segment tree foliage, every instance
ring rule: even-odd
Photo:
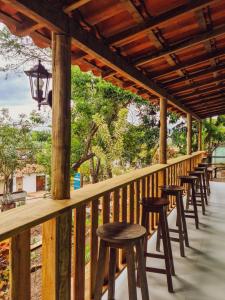
[[[40,146],[38,138],[43,137],[43,132],[35,132],[34,130],[36,126],[38,126],[45,121],[38,113],[34,112],[28,117],[22,113],[17,120],[11,118],[7,109],[2,109],[0,112],[0,175],[4,181],[4,191],[6,194],[10,192],[10,183],[13,175],[16,169],[22,169],[27,163],[36,163],[36,154]]]
[[[49,48],[43,49],[39,48],[32,42],[31,38],[27,37],[18,37],[10,33],[10,32],[6,26],[5,26],[0,29],[0,56],[4,57],[4,61],[5,65],[1,66],[0,71],[8,72],[10,71],[17,72],[21,72],[23,67],[28,64],[33,63],[32,64],[40,59],[44,62],[50,64],[51,62],[51,51]]]

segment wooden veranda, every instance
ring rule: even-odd
[[[53,53],[52,174],[52,200],[44,199],[35,203],[2,214],[0,220],[0,241],[11,237],[11,300],[30,300],[30,228],[43,223],[42,272],[42,299],[47,300],[64,300],[71,299],[71,272],[73,276],[73,299],[80,300],[92,297],[95,278],[98,243],[96,232],[98,224],[98,206],[102,205],[103,223],[108,222],[112,215],[113,220],[127,220],[131,222],[139,222],[138,200],[145,195],[158,195],[161,182],[176,183],[180,174],[185,174],[196,166],[203,156],[201,133],[201,119],[225,113],[224,93],[225,89],[225,0],[106,0],[102,1],[96,0],[0,0],[0,20],[7,25],[11,32],[19,36],[29,35],[39,47],[52,47]],[[70,194],[69,174],[70,166],[70,96],[71,84],[70,80],[71,64],[79,65],[82,71],[92,70],[95,75],[100,75],[114,84],[138,94],[148,101],[160,105],[160,164],[140,170],[96,184]],[[187,155],[167,162],[167,145],[166,124],[167,110],[173,111],[187,118]],[[91,206],[91,226],[89,279],[85,281],[85,228],[87,204]],[[192,119],[199,121],[198,152],[192,153]],[[74,233],[74,253],[71,252],[72,212],[75,216]],[[153,216],[150,225],[151,232],[157,227],[157,217]],[[123,268],[123,260],[121,255],[119,269]]]

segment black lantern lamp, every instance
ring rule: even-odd
[[[48,103],[46,100],[48,92],[50,78],[52,77],[52,74],[47,71],[45,67],[41,64],[41,60],[40,59],[37,65],[36,65],[28,71],[25,71],[25,74],[29,77],[31,90],[32,98],[38,102],[38,107],[40,110],[41,105],[47,105]]]

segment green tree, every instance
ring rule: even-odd
[[[92,149],[96,156],[99,162],[101,161],[105,167],[108,176],[110,179],[113,175],[112,171],[113,165],[121,159],[124,148],[124,138],[128,123],[127,118],[127,114],[128,112],[126,108],[119,110],[117,119],[110,124],[110,127],[105,121],[100,114],[96,114],[93,118],[95,123],[99,128],[95,137]],[[98,174],[97,172],[95,178],[97,182]]]
[[[22,72],[24,66],[30,63],[32,64],[40,59],[47,64],[51,64],[51,52],[50,48],[40,48],[36,46],[33,42],[31,38],[27,37],[18,37],[12,34],[5,25],[0,31],[0,54],[4,59],[4,65],[0,67],[0,71],[8,72],[9,71],[18,72]]]
[[[109,83],[104,81],[101,79],[96,77],[91,73],[82,73],[79,68],[73,67],[72,70],[72,97],[73,101],[72,112],[72,140],[71,159],[73,163],[73,169],[76,170],[86,161],[92,159],[95,155],[93,148],[93,142],[99,130],[100,125],[96,123],[95,117],[97,113],[112,132],[113,129],[112,123],[117,120],[119,111],[123,108],[126,108],[134,99],[139,97],[131,93],[118,88]]]
[[[35,148],[33,143],[31,130],[32,126],[31,120],[27,119],[25,115],[20,115],[19,119],[15,121],[11,119],[7,110],[3,108],[0,112],[0,174],[3,178],[4,182],[4,193],[7,194],[10,192],[10,185],[12,178],[13,174],[16,169],[20,169],[26,165],[26,163],[33,162],[35,154]]]

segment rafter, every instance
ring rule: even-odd
[[[199,88],[215,83],[219,83],[225,81],[225,74],[224,74],[220,76],[219,76],[216,78],[211,79],[211,78],[206,80],[203,82],[192,84],[194,85],[185,86],[180,89],[174,90],[173,93],[176,94],[182,92],[191,90]]]
[[[151,76],[151,79],[159,79],[162,77],[170,75],[179,70],[180,70],[198,65],[199,64],[207,62],[211,59],[215,59],[225,55],[225,49],[220,49],[222,50],[215,51],[209,54],[199,57],[195,58],[195,56],[192,60],[185,63],[180,64],[175,67],[165,71],[161,74],[155,75],[156,76]]]
[[[206,32],[192,37],[176,45],[172,46],[165,50],[159,51],[153,54],[145,55],[141,56],[138,58],[134,59],[134,64],[139,67],[147,63],[152,62],[163,57],[188,48],[194,46],[198,44],[206,41],[212,38],[218,37],[225,34],[225,26],[222,26],[210,32]]]
[[[203,110],[198,110],[199,114],[206,113],[204,112],[209,112],[209,114],[214,113],[212,112],[217,112],[218,110],[219,115],[221,110],[224,111],[225,109],[225,104],[222,105],[221,105],[217,107],[216,106],[213,110],[212,107],[210,110],[206,108],[202,109]]]
[[[138,10],[132,2],[131,0],[119,0],[119,2],[123,4],[132,16],[134,20],[138,23],[141,23],[143,21],[143,17],[142,16]]]
[[[203,108],[204,109],[210,109],[214,107],[221,106],[223,106],[225,109],[225,98],[221,99],[221,101],[215,102],[207,103],[207,107],[206,104],[204,102],[200,104],[196,105],[194,105],[192,106],[194,111],[199,111]]]
[[[17,35],[18,33],[24,25],[24,23],[21,23],[17,20],[6,14],[2,12],[0,12],[0,21],[1,21],[8,26],[8,27],[13,34]],[[29,34],[32,39],[34,40],[39,47],[49,47],[51,43],[51,40],[45,36],[38,32],[30,32]],[[28,25],[28,23],[25,24],[28,26],[34,26],[29,23],[31,25]],[[39,27],[39,23],[31,23],[34,24],[38,24],[38,28]],[[43,28],[43,25],[42,26]]]
[[[133,41],[139,37],[137,36],[143,35],[141,34],[146,33],[150,30],[155,29],[160,26],[164,25],[168,22],[176,18],[178,18],[185,14],[189,12],[192,12],[211,4],[220,1],[218,0],[211,1],[203,0],[196,0],[191,3],[178,7],[170,11],[160,15],[151,19],[147,22],[140,24],[134,27],[124,31],[111,37],[107,40],[109,44],[111,44],[117,46],[121,46],[125,44]]]
[[[209,68],[211,67],[209,67],[194,73],[193,75],[189,75],[188,78],[189,79],[195,79],[199,77],[200,76],[205,75],[216,72],[220,71],[225,69],[225,63],[224,65],[220,65]],[[174,79],[166,81],[163,82],[164,85],[168,85],[167,84],[171,85],[184,82],[187,81],[187,77],[182,77],[180,78]]]
[[[37,22],[41,22],[52,31],[70,33],[73,43],[82,50],[94,57],[122,75],[133,82],[159,97],[165,97],[172,105],[176,106],[181,110],[192,113],[183,106],[170,94],[164,89],[160,87],[154,82],[149,79],[120,56],[117,54],[109,50],[105,43],[98,39],[92,34],[86,31],[73,22],[73,19],[68,17],[66,14],[55,9],[45,0],[36,1],[22,0],[16,0],[12,2],[9,0],[3,0],[3,2],[7,3],[28,16]],[[194,113],[193,117],[198,118]]]
[[[218,94],[217,92],[217,94],[210,97],[199,97],[194,99],[188,100],[184,100],[180,101],[184,104],[184,102],[187,106],[192,105],[193,105],[204,102],[205,103],[209,101],[220,99],[221,97],[225,97],[225,93],[220,93]]]
[[[178,100],[179,98],[180,102],[183,98],[183,100],[187,100],[193,97],[204,97],[206,93],[206,97],[213,95],[215,95],[215,93],[219,93],[225,91],[225,84],[222,83],[217,86],[212,87],[204,89],[205,90],[197,90],[193,92],[189,93],[188,94],[188,95],[183,96],[179,96]]]
[[[219,110],[221,111],[216,110],[216,111],[205,113],[200,115],[201,117],[201,119],[209,118],[210,117],[217,116],[225,114],[225,110]]]
[[[64,12],[67,13],[69,13],[75,10],[93,0],[77,0],[79,1],[75,1],[69,5],[64,8]]]

